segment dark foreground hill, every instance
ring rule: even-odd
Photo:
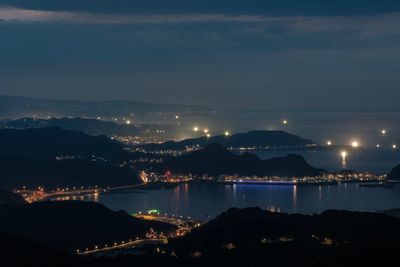
[[[184,150],[188,147],[204,147],[213,143],[218,143],[229,148],[258,148],[262,149],[267,148],[292,148],[312,146],[317,145],[313,141],[304,139],[300,137],[283,131],[267,131],[260,130],[256,131],[252,131],[247,133],[241,133],[228,136],[223,135],[217,136],[213,136],[208,138],[204,136],[199,138],[189,139],[177,142],[170,141],[162,144],[151,144],[142,146],[146,151],[167,150],[174,150],[179,151]]]
[[[11,259],[14,264],[40,262],[41,266],[97,266],[117,267],[124,266],[183,267],[190,266],[194,267],[251,266],[310,267],[308,266],[325,267],[343,266],[348,267],[361,266],[365,267],[398,266],[398,241],[400,237],[399,219],[377,213],[366,213],[343,211],[328,211],[318,215],[309,215],[272,213],[256,208],[231,209],[185,236],[171,241],[167,245],[159,247],[160,254],[156,249],[150,249],[146,254],[138,256],[120,256],[112,258],[105,258],[79,257],[51,250],[27,239],[0,234],[0,247],[3,261]],[[102,224],[104,220],[99,220],[97,224]],[[64,225],[68,231],[68,225]]]
[[[38,117],[60,117],[71,116],[80,117],[117,116],[126,116],[133,113],[154,113],[158,112],[165,113],[206,113],[214,111],[210,107],[206,106],[187,105],[179,104],[150,103],[135,101],[74,101],[66,100],[44,99],[37,99],[25,97],[8,96],[0,95],[0,118],[15,118],[30,117],[33,113]]]
[[[185,236],[171,241],[167,245],[159,247],[160,254],[156,249],[149,250],[146,254],[138,256],[120,256],[112,258],[105,258],[79,257],[54,250],[55,246],[50,249],[24,238],[0,234],[0,248],[2,253],[1,260],[5,262],[12,262],[14,266],[20,266],[34,262],[40,262],[40,266],[104,266],[111,267],[127,266],[182,267],[187,266],[204,267],[231,266],[235,267],[250,266],[270,266],[293,267],[326,266],[330,267],[339,266],[349,267],[360,266],[365,267],[398,266],[398,241],[400,237],[399,219],[377,213],[366,213],[343,211],[327,211],[319,215],[309,215],[272,213],[256,208],[231,209]],[[94,229],[89,228],[89,234],[103,234],[102,224],[111,225],[109,221],[96,217],[88,224],[93,224]],[[67,233],[78,224],[79,220],[71,224],[61,224]],[[70,219],[63,217],[71,214],[55,212],[55,216],[59,216],[58,220],[65,220],[70,223]],[[45,224],[53,228],[54,220]],[[72,236],[79,234],[85,236],[85,234],[79,231]],[[59,238],[60,233],[56,233],[55,238]],[[81,216],[85,221],[86,215]],[[48,218],[48,214],[43,215]]]
[[[397,266],[397,244],[400,239],[400,219],[376,213],[366,213],[330,210],[318,215],[307,215],[272,213],[256,208],[247,208],[245,209],[231,209],[184,237],[170,242],[167,253],[174,252],[178,257],[183,258],[190,262],[190,266],[339,266]]]
[[[175,229],[171,225],[159,222],[147,221],[134,218],[123,211],[114,212],[102,205],[95,203],[75,201],[57,202],[46,201],[30,204],[0,205],[0,228],[2,233],[14,236],[22,236],[44,245],[49,245],[55,248],[73,251],[78,248],[82,249],[99,245],[111,244],[111,242],[120,242],[131,238],[142,237],[152,228],[161,232],[165,232]]]
[[[166,159],[159,168],[162,171],[171,171],[176,173],[202,175],[207,174],[215,176],[226,174],[269,176],[274,176],[293,177],[316,176],[322,173],[322,170],[317,169],[308,164],[303,157],[296,155],[289,155],[285,157],[262,160],[253,154],[247,153],[240,155],[232,153],[220,144],[215,143],[207,146],[204,149],[192,152],[188,154],[173,158]]]

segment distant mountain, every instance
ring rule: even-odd
[[[217,143],[213,143],[200,150],[174,158],[166,159],[159,168],[162,171],[170,171],[178,173],[202,175],[207,174],[215,176],[225,174],[272,176],[274,175],[292,177],[293,176],[301,177],[306,176],[315,176],[321,174],[322,170],[317,169],[308,164],[303,157],[296,155],[289,155],[285,157],[268,159],[269,160],[261,160],[255,154],[246,153],[239,155],[232,153],[223,146]]]
[[[75,157],[87,159],[99,158],[113,162],[121,162],[129,159],[129,153],[124,150],[120,144],[104,136],[90,136],[77,131],[73,131],[63,130],[59,128],[44,128],[42,129],[32,129],[22,130],[6,129],[0,130],[0,158],[29,158],[49,160],[54,160],[58,157]]]
[[[135,113],[206,113],[214,111],[210,107],[204,106],[189,105],[175,104],[149,103],[134,101],[72,101],[64,100],[42,99],[37,99],[25,97],[7,96],[0,96],[0,118],[9,118],[38,117],[43,118],[48,116],[53,117],[64,117],[68,116],[79,117],[117,116],[126,116]]]
[[[0,204],[20,204],[25,203],[25,201],[21,195],[17,194],[11,192],[0,188]]]
[[[14,120],[8,120],[0,122],[0,128],[13,129],[43,128],[52,128],[57,127],[65,130],[69,130],[80,131],[90,135],[106,135],[111,137],[113,135],[120,135],[124,136],[131,135],[137,135],[142,132],[141,128],[137,127],[133,125],[121,124],[117,124],[113,122],[94,119],[78,118],[59,118],[45,119],[25,118]]]
[[[388,180],[400,180],[400,165],[397,165],[397,166],[393,168],[390,172],[387,177]]]
[[[38,202],[27,205],[0,205],[0,228],[2,233],[14,236],[23,236],[41,244],[48,245],[60,249],[68,249],[71,251],[88,247],[92,248],[96,245],[101,245],[110,244],[116,242],[126,241],[130,238],[143,237],[151,228],[161,232],[166,232],[176,228],[166,223],[151,221],[146,221],[132,217],[123,211],[119,211],[115,212],[100,204],[91,202],[69,201],[56,202],[48,201],[46,202]]]
[[[177,142],[170,141],[162,144],[152,144],[141,146],[143,148],[147,151],[164,150],[175,150],[179,151],[183,150],[187,147],[204,147],[209,144],[216,143],[222,144],[224,146],[230,148],[291,148],[311,146],[317,145],[316,143],[310,140],[304,139],[298,136],[282,131],[269,131],[259,130],[257,131],[253,131],[246,133],[241,133],[228,136],[223,135],[217,136],[213,136],[208,138],[204,136],[199,138],[189,139]]]

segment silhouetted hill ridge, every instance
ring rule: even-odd
[[[143,237],[150,228],[161,231],[167,231],[175,228],[170,225],[160,222],[150,221],[146,221],[132,217],[123,211],[113,211],[100,204],[92,202],[72,201],[45,201],[27,205],[15,204],[16,205],[6,204],[0,205],[0,215],[2,219],[0,223],[1,232],[11,235],[18,236],[24,236],[39,243],[59,248],[74,250],[79,248],[92,247],[96,245],[118,242],[139,236]]]
[[[282,131],[271,131],[258,130],[245,133],[240,133],[227,136],[223,135],[207,137],[203,136],[198,138],[186,139],[178,142],[170,141],[160,144],[152,144],[141,146],[143,148],[148,151],[159,150],[184,150],[187,146],[192,147],[197,146],[204,147],[213,143],[218,143],[229,148],[242,148],[254,147],[258,148],[275,147],[285,147],[289,148],[311,146],[316,145],[316,143],[310,140],[304,139],[298,136]]]
[[[58,128],[44,128],[40,129],[28,129],[24,130],[8,129],[4,129],[0,130],[0,157],[16,157],[42,159],[55,159],[59,156],[78,156],[86,158],[92,158],[92,156],[104,158],[104,159],[117,162],[129,159],[129,153],[125,151],[119,143],[115,142],[107,137],[102,135],[98,136],[90,136],[78,131],[66,130]]]
[[[400,180],[400,165],[398,165],[392,169],[389,173],[387,177],[388,180]]]
[[[174,158],[167,159],[158,167],[163,171],[172,171],[177,173],[203,175],[203,174],[216,175],[229,174],[266,176],[267,175],[290,176],[316,176],[322,173],[323,171],[315,168],[308,164],[302,156],[289,154],[288,156],[263,160],[252,154],[248,153],[240,155],[234,154],[218,143],[212,143],[203,149],[196,151]]]

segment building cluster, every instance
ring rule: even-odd
[[[228,175],[222,175],[217,178],[217,182],[234,183],[268,183],[291,184],[324,184],[322,183],[336,184],[339,182],[358,182],[379,181],[383,181],[387,178],[385,176],[381,176],[371,173],[348,172],[350,173],[335,173],[318,176],[294,177],[270,176],[250,176]]]
[[[134,145],[155,144],[160,144],[165,142],[169,139],[165,136],[164,131],[159,130],[155,132],[145,133],[138,135],[126,135],[128,136],[114,135],[113,134],[112,139],[117,141],[126,145]]]

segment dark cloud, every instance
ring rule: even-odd
[[[400,81],[396,70],[400,69],[400,6],[400,1],[375,1],[365,0],[341,1],[292,0],[270,1],[230,1],[125,0],[41,0],[29,1],[3,0],[0,9],[0,93],[44,97],[83,99],[131,99],[162,102],[184,102],[196,104],[207,104],[224,108],[310,108],[393,107],[400,96],[398,89]]]
[[[281,16],[286,15],[290,16],[297,15],[355,15],[378,14],[400,11],[400,3],[396,0],[305,0],[253,0],[249,1],[243,0],[56,0],[37,0],[33,1],[29,0],[2,0],[2,4],[30,9],[47,10],[78,11],[106,13],[145,14],[163,14],[168,13],[181,14],[196,13],[255,14],[274,15]]]

